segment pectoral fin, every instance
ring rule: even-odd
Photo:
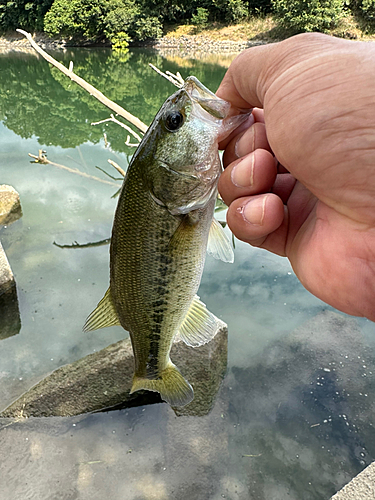
[[[233,249],[231,243],[224,230],[220,223],[214,218],[213,218],[209,233],[207,252],[215,258],[221,260],[225,262],[232,263],[234,262],[234,254]]]
[[[216,334],[218,330],[218,322],[216,317],[209,311],[207,309],[204,303],[200,301],[198,296],[195,296],[192,302],[188,312],[182,323],[174,340],[175,342],[182,340],[189,346],[196,347],[208,343]]]
[[[83,332],[91,331],[110,326],[121,325],[117,315],[109,287],[101,301],[100,301],[95,309],[88,317],[83,328]]]

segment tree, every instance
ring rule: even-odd
[[[32,1],[28,0],[15,0],[13,1],[7,1],[0,3],[0,28],[2,31],[11,30],[18,28],[25,28],[29,30],[43,31],[43,24],[44,16],[51,6],[54,0],[36,0]]]
[[[325,32],[336,26],[341,18],[344,14],[344,0],[272,0],[275,16],[280,26],[286,29],[291,30],[296,33],[301,32],[305,32],[316,31]]]
[[[45,31],[51,35],[61,35],[82,38],[88,41],[95,42],[106,39],[110,40],[119,33],[123,32],[139,40],[144,40],[148,38],[156,38],[162,36],[162,26],[157,16],[147,15],[143,12],[140,4],[135,0],[54,0],[52,7],[45,17],[44,24]]]

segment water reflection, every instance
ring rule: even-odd
[[[75,147],[87,142],[98,143],[106,131],[112,149],[116,151],[132,151],[124,145],[125,138],[123,131],[120,127],[112,123],[93,127],[90,124],[108,117],[110,112],[91,96],[56,69],[47,64],[45,60],[30,54],[14,53],[11,58],[7,55],[0,55],[0,85],[2,98],[0,104],[0,118],[5,126],[23,138],[37,137],[39,144],[47,146]],[[109,50],[72,49],[62,52],[50,52],[56,59],[67,66],[73,60],[75,73],[86,80],[112,100],[116,102],[146,123],[150,123],[161,105],[173,90],[173,86],[166,82],[149,67],[149,63],[153,63],[163,71],[181,71],[184,76],[194,74],[199,79],[209,79],[211,88],[215,91],[225,70],[214,63],[201,63],[197,61],[187,60],[183,68],[174,61],[167,61],[151,51],[133,50],[124,57]]]
[[[349,479],[349,470],[358,472],[375,459],[375,442],[373,438],[374,419],[372,414],[375,402],[373,376],[375,368],[375,358],[361,337],[356,321],[329,311],[318,315],[284,339],[273,343],[256,361],[246,368],[233,367],[231,374],[227,381],[228,397],[236,411],[229,416],[234,426],[233,454],[242,452],[244,461],[251,462],[248,478],[255,498],[287,498],[292,484],[293,498],[314,499],[327,498],[330,491],[332,495],[341,482]],[[245,395],[253,404],[246,404]]]

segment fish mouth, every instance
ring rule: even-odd
[[[201,108],[212,116],[215,120],[220,120],[217,124],[219,127],[218,140],[219,142],[223,140],[227,137],[248,118],[251,113],[252,109],[244,110],[238,110],[239,114],[231,116],[229,112],[231,108],[231,104],[217,96],[207,88],[194,76],[189,76],[185,81],[184,89],[192,101],[200,105]],[[200,171],[205,169],[196,169]]]
[[[227,115],[230,107],[230,103],[218,97],[201,83],[196,77],[192,76],[186,78],[184,88],[192,101],[197,103],[206,111],[215,118],[223,120]]]

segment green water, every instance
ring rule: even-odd
[[[29,419],[19,423],[0,422],[0,499],[125,500],[218,500],[222,498],[246,500],[327,499],[375,458],[373,420],[375,359],[374,324],[364,320],[352,320],[344,315],[328,319],[336,313],[302,288],[286,260],[237,242],[233,266],[208,257],[199,293],[208,308],[229,325],[228,370],[211,413],[202,417],[177,417],[166,403],[76,418]],[[94,167],[99,166],[116,175],[106,161],[112,159],[125,169],[133,150],[125,145],[126,133],[114,124],[90,125],[109,116],[109,111],[47,63],[33,55],[14,53],[0,56],[0,184],[12,184],[20,194],[24,217],[7,227],[0,228],[0,237],[16,279],[21,322],[20,332],[0,342],[0,411],[55,369],[126,337],[126,332],[117,326],[83,335],[82,324],[108,287],[108,246],[80,249],[62,249],[52,244],[97,242],[110,236],[118,186],[101,183],[52,166],[30,163],[28,155],[46,149],[49,160],[106,180],[111,180]],[[119,58],[107,50],[89,49],[55,53],[55,57],[66,65],[73,59],[75,72],[148,125],[165,98],[173,92],[173,86],[148,68],[149,61],[163,70],[194,75],[214,91],[225,72],[225,57],[214,62],[162,57],[151,51],[135,50]],[[109,145],[103,141],[105,131]]]

